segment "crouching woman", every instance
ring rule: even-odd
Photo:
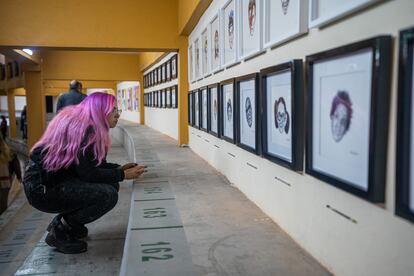
[[[31,149],[30,160],[26,170],[23,183],[25,192],[30,204],[40,211],[58,214],[47,227],[48,233],[45,240],[48,245],[61,252],[70,254],[85,252],[87,248],[87,243],[81,239],[88,235],[88,230],[85,225],[96,220],[111,210],[117,204],[119,186],[118,182],[139,177],[145,171],[145,167],[132,163],[121,165],[106,162],[106,157],[110,143],[109,129],[115,127],[119,118],[119,113],[115,105],[115,96],[103,93],[95,93],[84,99],[79,105],[66,107],[51,121],[47,129],[39,141]]]

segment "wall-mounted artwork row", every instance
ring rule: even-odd
[[[178,87],[179,86],[176,85],[169,87],[156,91],[145,93],[146,94],[143,96],[147,98],[145,106],[149,107],[164,108],[171,108],[175,109],[178,108]]]
[[[164,83],[166,83],[172,80],[177,78],[178,74],[177,75],[178,55],[176,54],[162,64],[148,73],[144,75],[144,88],[148,88]]]

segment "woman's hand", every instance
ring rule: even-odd
[[[121,165],[121,169],[125,171],[126,170],[130,168],[134,167],[138,165],[137,163],[126,163],[128,164],[124,164],[122,167]]]
[[[131,179],[138,178],[142,173],[146,172],[146,166],[138,165],[136,165],[132,167],[125,170],[124,171],[125,179]]]

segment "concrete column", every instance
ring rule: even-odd
[[[7,89],[7,100],[8,104],[9,122],[9,132],[10,138],[16,138],[17,134],[16,127],[15,105],[15,98],[14,89]]]
[[[27,104],[27,113],[28,135],[28,147],[31,148],[39,139],[42,135],[45,129],[45,98],[42,92],[41,71],[25,71],[25,84]]]
[[[178,145],[188,144],[188,100],[187,96],[189,87],[188,76],[188,59],[187,55],[188,41],[188,36],[179,36],[179,43],[178,66],[177,64],[178,72],[178,128],[179,132],[178,139]]]

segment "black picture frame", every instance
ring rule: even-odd
[[[414,190],[414,186],[412,182],[414,178],[412,169],[414,160],[413,155],[413,142],[414,137],[413,132],[414,131],[413,124],[413,110],[414,106],[413,101],[413,74],[414,42],[414,27],[400,31],[399,39],[399,59],[398,94],[397,151],[396,178],[396,203],[395,214],[414,223]]]
[[[235,83],[236,95],[235,99],[236,111],[236,145],[252,153],[259,155],[261,151],[260,149],[261,141],[260,142],[261,136],[260,104],[259,76],[258,72],[238,77],[235,79]],[[241,92],[240,83],[249,81],[254,81],[254,97],[255,103],[253,104],[255,108],[253,121],[255,125],[255,132],[254,136],[255,140],[253,147],[242,142],[241,133],[242,129],[241,125],[242,121],[242,114],[243,110],[241,103]],[[251,105],[250,110],[251,112]]]
[[[154,107],[154,101],[155,95],[154,97],[154,92],[150,92],[150,105],[148,106],[153,107]]]
[[[170,59],[171,63],[171,79],[176,79],[178,75],[178,54],[176,54]],[[175,71],[174,69],[175,67]]]
[[[206,86],[199,88],[200,106],[200,130],[207,132],[208,130],[208,91],[207,86]]]
[[[385,202],[385,186],[387,153],[390,85],[392,50],[392,36],[379,36],[312,55],[306,57],[307,77],[307,120],[306,169],[307,173],[325,182],[359,197],[375,203]],[[356,148],[361,146],[358,142],[362,141],[368,145],[363,149],[368,159],[357,163],[367,166],[366,170],[356,166],[356,162],[352,162],[352,155],[365,155],[363,153],[348,151],[348,160],[341,155],[341,162],[336,163],[329,160],[326,166],[337,166],[336,170],[344,171],[352,167],[346,177],[354,179],[359,175],[364,174],[363,178],[367,180],[364,188],[360,183],[339,178],[336,173],[329,173],[315,168],[313,144],[313,113],[318,110],[313,108],[313,88],[314,82],[313,78],[315,63],[330,62],[343,58],[356,57],[370,52],[373,61],[367,67],[371,75],[371,79],[366,81],[370,86],[371,90],[369,94],[369,110],[362,110],[358,109],[358,113],[352,115],[352,110],[346,112],[348,119],[344,124],[349,126],[353,124],[362,123],[356,119],[351,122],[351,116],[360,114],[365,111],[370,118],[365,128],[354,128],[354,133],[368,131],[369,137],[357,140],[352,146]],[[325,153],[336,157],[341,154],[336,148],[333,152],[325,143],[317,140],[319,147],[326,147]],[[359,67],[354,62],[352,67],[339,67],[345,72]],[[331,109],[332,133],[334,138],[333,121],[332,109],[336,112],[333,104]],[[345,85],[356,86],[355,82],[349,82]],[[318,100],[326,100],[326,97],[314,97]],[[322,149],[314,150],[321,156]],[[319,80],[315,82],[315,86],[322,85]],[[354,76],[347,72],[344,76],[349,77]],[[353,104],[361,103],[353,100]],[[361,89],[359,82],[357,88]],[[331,75],[333,70],[328,70]],[[347,105],[343,104],[344,110]],[[335,85],[339,85],[337,80]],[[321,135],[321,139],[326,138]]]
[[[236,135],[237,131],[236,128],[236,124],[235,113],[237,109],[236,104],[237,103],[235,93],[236,93],[235,88],[235,78],[231,78],[223,81],[219,83],[220,89],[219,88],[220,98],[220,114],[221,112],[220,121],[220,134],[221,132],[220,138],[221,138],[226,141],[234,144],[236,141]],[[227,106],[224,101],[224,97],[225,97],[223,89],[223,86],[227,86],[228,85],[232,85],[233,89],[232,97],[233,97],[232,115],[233,131],[233,137],[230,137],[226,136],[225,130],[225,126],[224,121],[227,115],[224,111],[225,106]]]
[[[188,122],[190,126],[194,126],[194,104],[193,95],[194,95],[193,91],[189,91],[188,96]]]
[[[162,79],[162,68],[163,67],[159,66],[157,68],[157,74],[158,84],[161,84],[163,82]]]
[[[166,63],[163,63],[161,66],[161,75],[162,83],[166,82]]]
[[[171,88],[169,87],[168,86],[165,90],[166,100],[166,108],[171,108]]]
[[[166,63],[166,81],[170,81],[171,79],[171,59],[169,59]]]
[[[219,90],[220,88],[219,83],[215,83],[217,84],[210,85],[207,87],[208,91],[208,127],[207,131],[212,135],[218,137],[220,137],[220,124],[221,119],[220,115],[221,115],[220,109],[221,111],[220,102],[220,95]],[[217,132],[212,129],[212,117],[213,115],[211,111],[212,109],[212,89],[216,89],[216,105],[217,111],[216,124],[216,128]]]
[[[262,107],[262,148],[262,153],[263,157],[277,164],[295,171],[303,171],[304,139],[304,85],[303,64],[302,60],[291,60],[293,61],[262,69],[260,73],[261,78],[260,83],[262,94],[262,99],[261,103]],[[268,93],[267,80],[272,77],[280,75],[285,73],[290,73],[290,85],[291,89],[290,94],[290,108],[291,114],[286,116],[288,121],[287,126],[290,130],[291,135],[290,142],[290,160],[280,154],[272,153],[269,148],[268,137],[269,133],[268,124],[269,117],[268,108]],[[285,103],[287,106],[289,103]]]
[[[194,105],[193,103],[194,109],[194,127],[198,129],[200,129],[201,121],[200,116],[201,118],[200,105],[200,91],[199,89],[195,89],[193,93],[194,93],[193,97]]]
[[[172,106],[170,107],[174,108],[178,108],[178,85],[175,85],[171,87],[171,102]]]

